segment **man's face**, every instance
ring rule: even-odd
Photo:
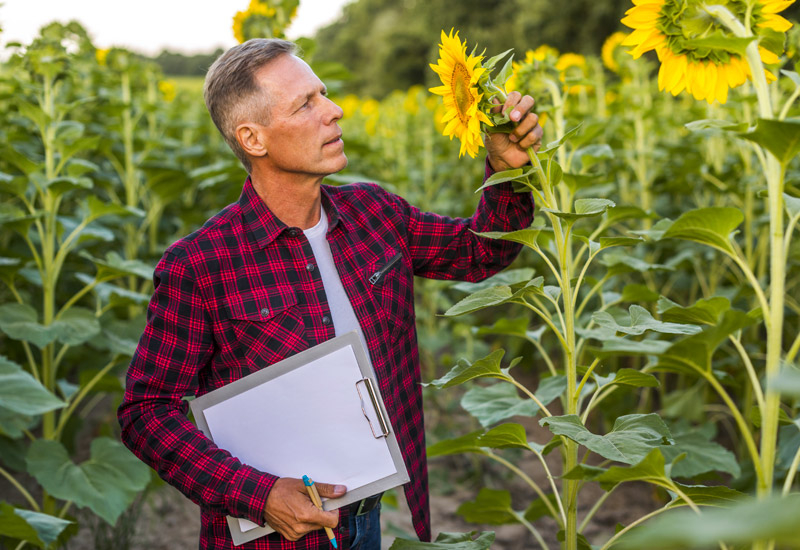
[[[256,73],[256,79],[264,90],[269,102],[270,118],[269,124],[264,128],[267,151],[266,161],[270,163],[272,169],[290,175],[325,176],[342,170],[347,164],[341,130],[337,122],[343,115],[343,111],[327,97],[327,90],[322,82],[305,62],[294,56],[283,53]]]

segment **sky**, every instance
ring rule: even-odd
[[[38,33],[39,28],[52,21],[68,22],[76,19],[86,28],[97,48],[119,46],[149,55],[158,54],[163,48],[184,53],[211,52],[218,46],[226,48],[236,44],[232,31],[232,19],[235,13],[247,9],[250,0],[0,0],[0,46],[10,42],[29,43]],[[287,31],[288,39],[312,35],[316,29],[336,19],[344,6],[352,0],[301,0],[297,16]]]

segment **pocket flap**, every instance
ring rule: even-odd
[[[228,318],[256,322],[266,321],[285,311],[299,302],[292,287],[285,288],[267,288],[239,293],[228,296],[225,302],[225,310]]]

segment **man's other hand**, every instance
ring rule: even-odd
[[[308,533],[326,527],[333,528],[337,526],[339,515],[338,511],[327,512],[320,510],[312,503],[302,480],[293,478],[280,478],[274,484],[268,496],[264,512],[265,521],[279,533],[290,541],[296,541]],[[314,482],[318,492],[322,498],[338,498],[345,495],[346,486]]]
[[[512,122],[518,122],[517,126],[510,134],[502,133],[493,133],[485,135],[485,142],[489,163],[496,172],[521,167],[530,161],[526,148],[533,147],[536,151],[540,147],[543,130],[539,124],[539,119],[537,115],[531,112],[535,101],[530,95],[523,96],[518,92],[514,91],[509,93],[503,106],[498,103],[493,112],[509,113]]]

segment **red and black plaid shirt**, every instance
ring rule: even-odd
[[[182,397],[206,393],[336,336],[323,286],[310,244],[300,229],[285,226],[261,201],[248,178],[239,201],[228,206],[197,231],[170,246],[154,271],[155,290],[149,306],[147,324],[128,371],[126,392],[119,413],[123,442],[141,459],[203,509],[200,548],[234,549],[224,517],[231,514],[264,525],[263,512],[269,491],[277,478],[242,463],[209,440],[187,418],[187,403]],[[322,186],[322,200],[329,219],[328,241],[342,282],[363,331],[389,415],[412,481],[404,487],[416,532],[422,541],[431,538],[421,387],[415,322],[413,276],[480,281],[510,264],[521,248],[517,244],[476,237],[471,231],[508,231],[528,227],[533,217],[531,194],[515,194],[508,183],[486,189],[475,214],[471,219],[453,219],[420,211],[374,184],[361,183],[337,187]],[[327,549],[330,545],[321,529],[293,543],[275,533],[238,547],[245,549]],[[342,509],[336,534],[341,548],[348,549],[347,511]],[[374,285],[369,278],[399,254],[403,255]],[[254,423],[280,419],[253,419]]]

